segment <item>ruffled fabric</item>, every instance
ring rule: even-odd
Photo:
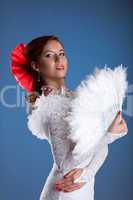
[[[49,105],[49,104],[46,96],[42,95],[37,98],[35,103],[33,107],[34,108],[31,112],[27,117],[28,122],[27,123],[28,127],[32,134],[38,138],[39,139],[46,139],[46,141],[49,137],[50,132],[48,123]]]
[[[10,71],[11,73],[15,79],[18,85],[29,92],[32,92],[34,87],[34,80],[32,74],[31,75],[30,71],[26,58],[24,54],[25,45],[22,43],[18,44],[14,49],[13,48],[11,52],[11,56],[10,60],[11,58]]]
[[[29,129],[32,133],[34,135],[38,138],[41,139],[49,139],[50,137],[50,131],[52,135],[55,132],[53,131],[58,131],[58,134],[66,134],[67,127],[67,123],[63,120],[67,113],[69,109],[69,107],[71,100],[71,95],[70,98],[65,96],[64,92],[63,90],[61,94],[52,93],[52,92],[47,96],[46,96],[43,94],[39,96],[36,100],[34,104],[34,106],[32,106],[32,110],[30,110],[30,114],[27,116],[28,122],[28,127]],[[67,96],[67,92],[66,90],[66,94]]]

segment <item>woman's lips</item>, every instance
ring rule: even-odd
[[[61,67],[56,67],[57,70],[64,70],[64,66],[59,66]]]

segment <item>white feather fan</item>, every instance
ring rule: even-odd
[[[106,66],[102,69],[96,68],[94,74],[90,75],[87,75],[86,79],[81,82],[75,91],[75,96],[71,102],[71,108],[67,115],[65,119],[70,127],[70,131],[68,137],[72,141],[76,143],[72,153],[77,159],[84,154],[88,153],[91,149],[97,145],[101,138],[105,135],[108,128],[111,123],[119,110],[122,111],[122,107],[126,94],[128,84],[126,78],[126,68],[121,65],[117,67],[116,66],[113,70]]]

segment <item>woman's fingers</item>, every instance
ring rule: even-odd
[[[72,179],[72,177],[69,178],[65,178],[61,181],[59,183],[59,181],[55,183],[55,186],[59,188],[61,188],[65,186],[71,185],[75,184],[73,183],[73,179],[75,180],[74,176]]]
[[[122,117],[120,122],[119,120],[119,123],[118,124],[114,124],[116,125],[116,130],[117,128],[118,133],[126,132],[127,130],[127,126],[125,121]]]
[[[63,181],[63,182],[59,184],[55,184],[55,188],[58,190],[62,190],[64,188],[68,186],[73,185],[73,184],[72,180],[67,181],[69,180],[65,181],[67,180]]]
[[[75,168],[73,169],[69,172],[64,175],[64,178],[68,178],[74,174],[74,173],[78,171],[78,168]]]
[[[70,172],[64,175],[64,177],[65,179],[70,178],[71,179],[72,178],[76,179],[74,178],[77,178],[82,174],[83,170],[82,168],[77,168],[70,171]]]
[[[110,132],[113,134],[120,134],[124,132],[128,132],[127,126],[125,121],[122,117],[122,116],[121,112],[118,112],[114,120],[110,126],[108,130]]]
[[[72,178],[69,178],[65,179],[65,178],[59,182],[58,180],[55,184],[55,188],[57,189],[61,189],[67,186],[72,185],[73,185],[73,183]]]
[[[64,192],[69,192],[80,189],[85,183],[76,183],[72,185],[64,188],[63,189]]]
[[[75,187],[80,185],[79,183],[73,183],[73,179],[74,180],[80,176],[83,171],[83,169],[81,168],[77,168],[72,170],[64,176],[64,179],[56,181],[55,186],[55,187],[57,190],[61,190],[66,187]],[[83,183],[80,184],[82,185]]]
[[[67,182],[71,181],[72,183],[72,178],[70,177],[66,178],[64,178],[61,180],[56,181],[55,184],[57,185],[61,185],[65,183],[66,182]]]
[[[81,174],[83,170],[82,168],[76,168],[72,170],[64,175],[64,179],[56,181],[55,184],[59,185],[57,184],[63,184],[68,182],[74,179],[74,180],[81,175]]]
[[[116,124],[116,125],[120,123],[122,119],[122,115],[120,111],[119,111],[116,116],[114,120],[114,124]]]
[[[59,191],[70,192],[81,188],[85,183],[74,183],[74,184],[66,186],[63,186],[59,188]]]
[[[123,118],[120,123],[121,124],[125,127],[127,127],[126,122]]]
[[[59,184],[56,184],[54,185],[60,188],[65,186],[72,185],[73,184],[72,180],[64,180],[63,182]]]
[[[120,127],[120,131],[123,132],[127,132],[128,130],[127,125],[124,119],[122,119],[119,125]]]
[[[83,172],[83,168],[78,168],[78,172],[77,170],[73,175],[74,180],[79,177],[82,173]]]

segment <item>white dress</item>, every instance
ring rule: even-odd
[[[72,156],[71,152],[75,144],[68,140],[66,136],[69,130],[66,123],[63,119],[66,113],[69,109],[70,102],[73,97],[73,93],[69,89],[65,87],[61,87],[61,90],[59,91],[49,93],[47,96],[41,95],[36,100],[34,106],[27,102],[28,108],[29,113],[27,118],[28,120],[28,127],[34,136],[40,139],[45,139],[49,142],[51,149],[53,157],[54,162],[50,173],[42,189],[39,200],[82,200],[80,199],[87,200],[94,200],[94,188],[95,176],[98,171],[103,164],[108,154],[108,145],[117,139],[125,135],[125,133],[122,134],[112,135],[108,133],[104,136],[95,149],[92,150],[86,157],[81,160],[74,160],[73,156]],[[55,181],[64,177],[62,176],[72,169],[77,167],[85,167],[84,169],[85,175],[80,177],[86,182],[83,187],[77,190],[70,192],[56,191],[54,188]]]

